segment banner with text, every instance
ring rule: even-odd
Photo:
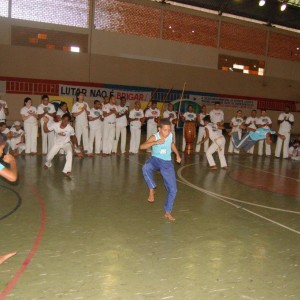
[[[108,96],[114,95],[118,100],[122,97],[126,97],[126,100],[131,100],[135,101],[136,100],[145,101],[150,100],[151,96],[151,92],[134,91],[124,90],[111,89],[99,87],[74,86],[70,85],[59,85],[59,95],[61,96],[65,96],[74,97],[75,99],[76,94],[81,93],[85,95],[87,99],[97,99],[99,100],[106,96],[110,97]]]
[[[220,102],[221,107],[231,107],[247,109],[256,109],[257,107],[257,102],[256,100],[252,100],[236,98],[227,98],[215,96],[201,95],[196,95],[190,94],[189,97],[190,99],[200,103],[202,105],[214,105],[216,101],[217,102]]]

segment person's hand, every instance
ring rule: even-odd
[[[282,135],[278,135],[279,137],[280,138],[284,140],[285,138],[286,140],[286,136]]]
[[[12,164],[10,163],[15,162],[15,158],[10,154],[6,154],[3,159],[3,161],[9,164]]]
[[[156,144],[164,144],[165,143],[165,139],[160,139],[156,141]]]
[[[45,116],[43,118],[44,123],[48,124],[47,123],[49,122],[49,118]]]
[[[176,156],[176,161],[177,163],[181,163],[181,158],[178,154],[178,156]]]

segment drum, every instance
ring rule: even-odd
[[[184,128],[184,135],[186,142],[185,152],[186,154],[190,154],[193,153],[193,146],[194,140],[196,136],[196,123],[194,122],[186,122]]]

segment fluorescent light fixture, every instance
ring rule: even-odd
[[[80,47],[76,46],[71,46],[70,49],[71,52],[75,52],[79,53],[80,51]]]
[[[281,4],[280,9],[281,11],[285,11],[287,7],[287,3],[285,2]]]
[[[266,2],[265,0],[260,0],[259,2],[259,6],[264,6]]]

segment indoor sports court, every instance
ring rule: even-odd
[[[136,156],[118,155],[112,157],[75,160],[72,178],[67,178],[60,171],[63,163],[60,157],[56,159],[54,168],[47,170],[41,169],[43,156],[19,158],[20,181],[12,186],[1,180],[1,219],[2,253],[17,250],[17,255],[0,266],[1,297],[7,294],[8,299],[218,299],[297,299],[300,292],[299,288],[300,204],[299,166],[290,161],[247,156],[228,156],[228,170],[209,171],[205,155],[184,156],[182,164],[176,166],[178,190],[174,211],[176,222],[166,221],[163,217],[163,204],[166,192],[157,173],[158,188],[155,203],[147,203],[147,188],[141,175],[141,166],[149,155],[142,153]]]

